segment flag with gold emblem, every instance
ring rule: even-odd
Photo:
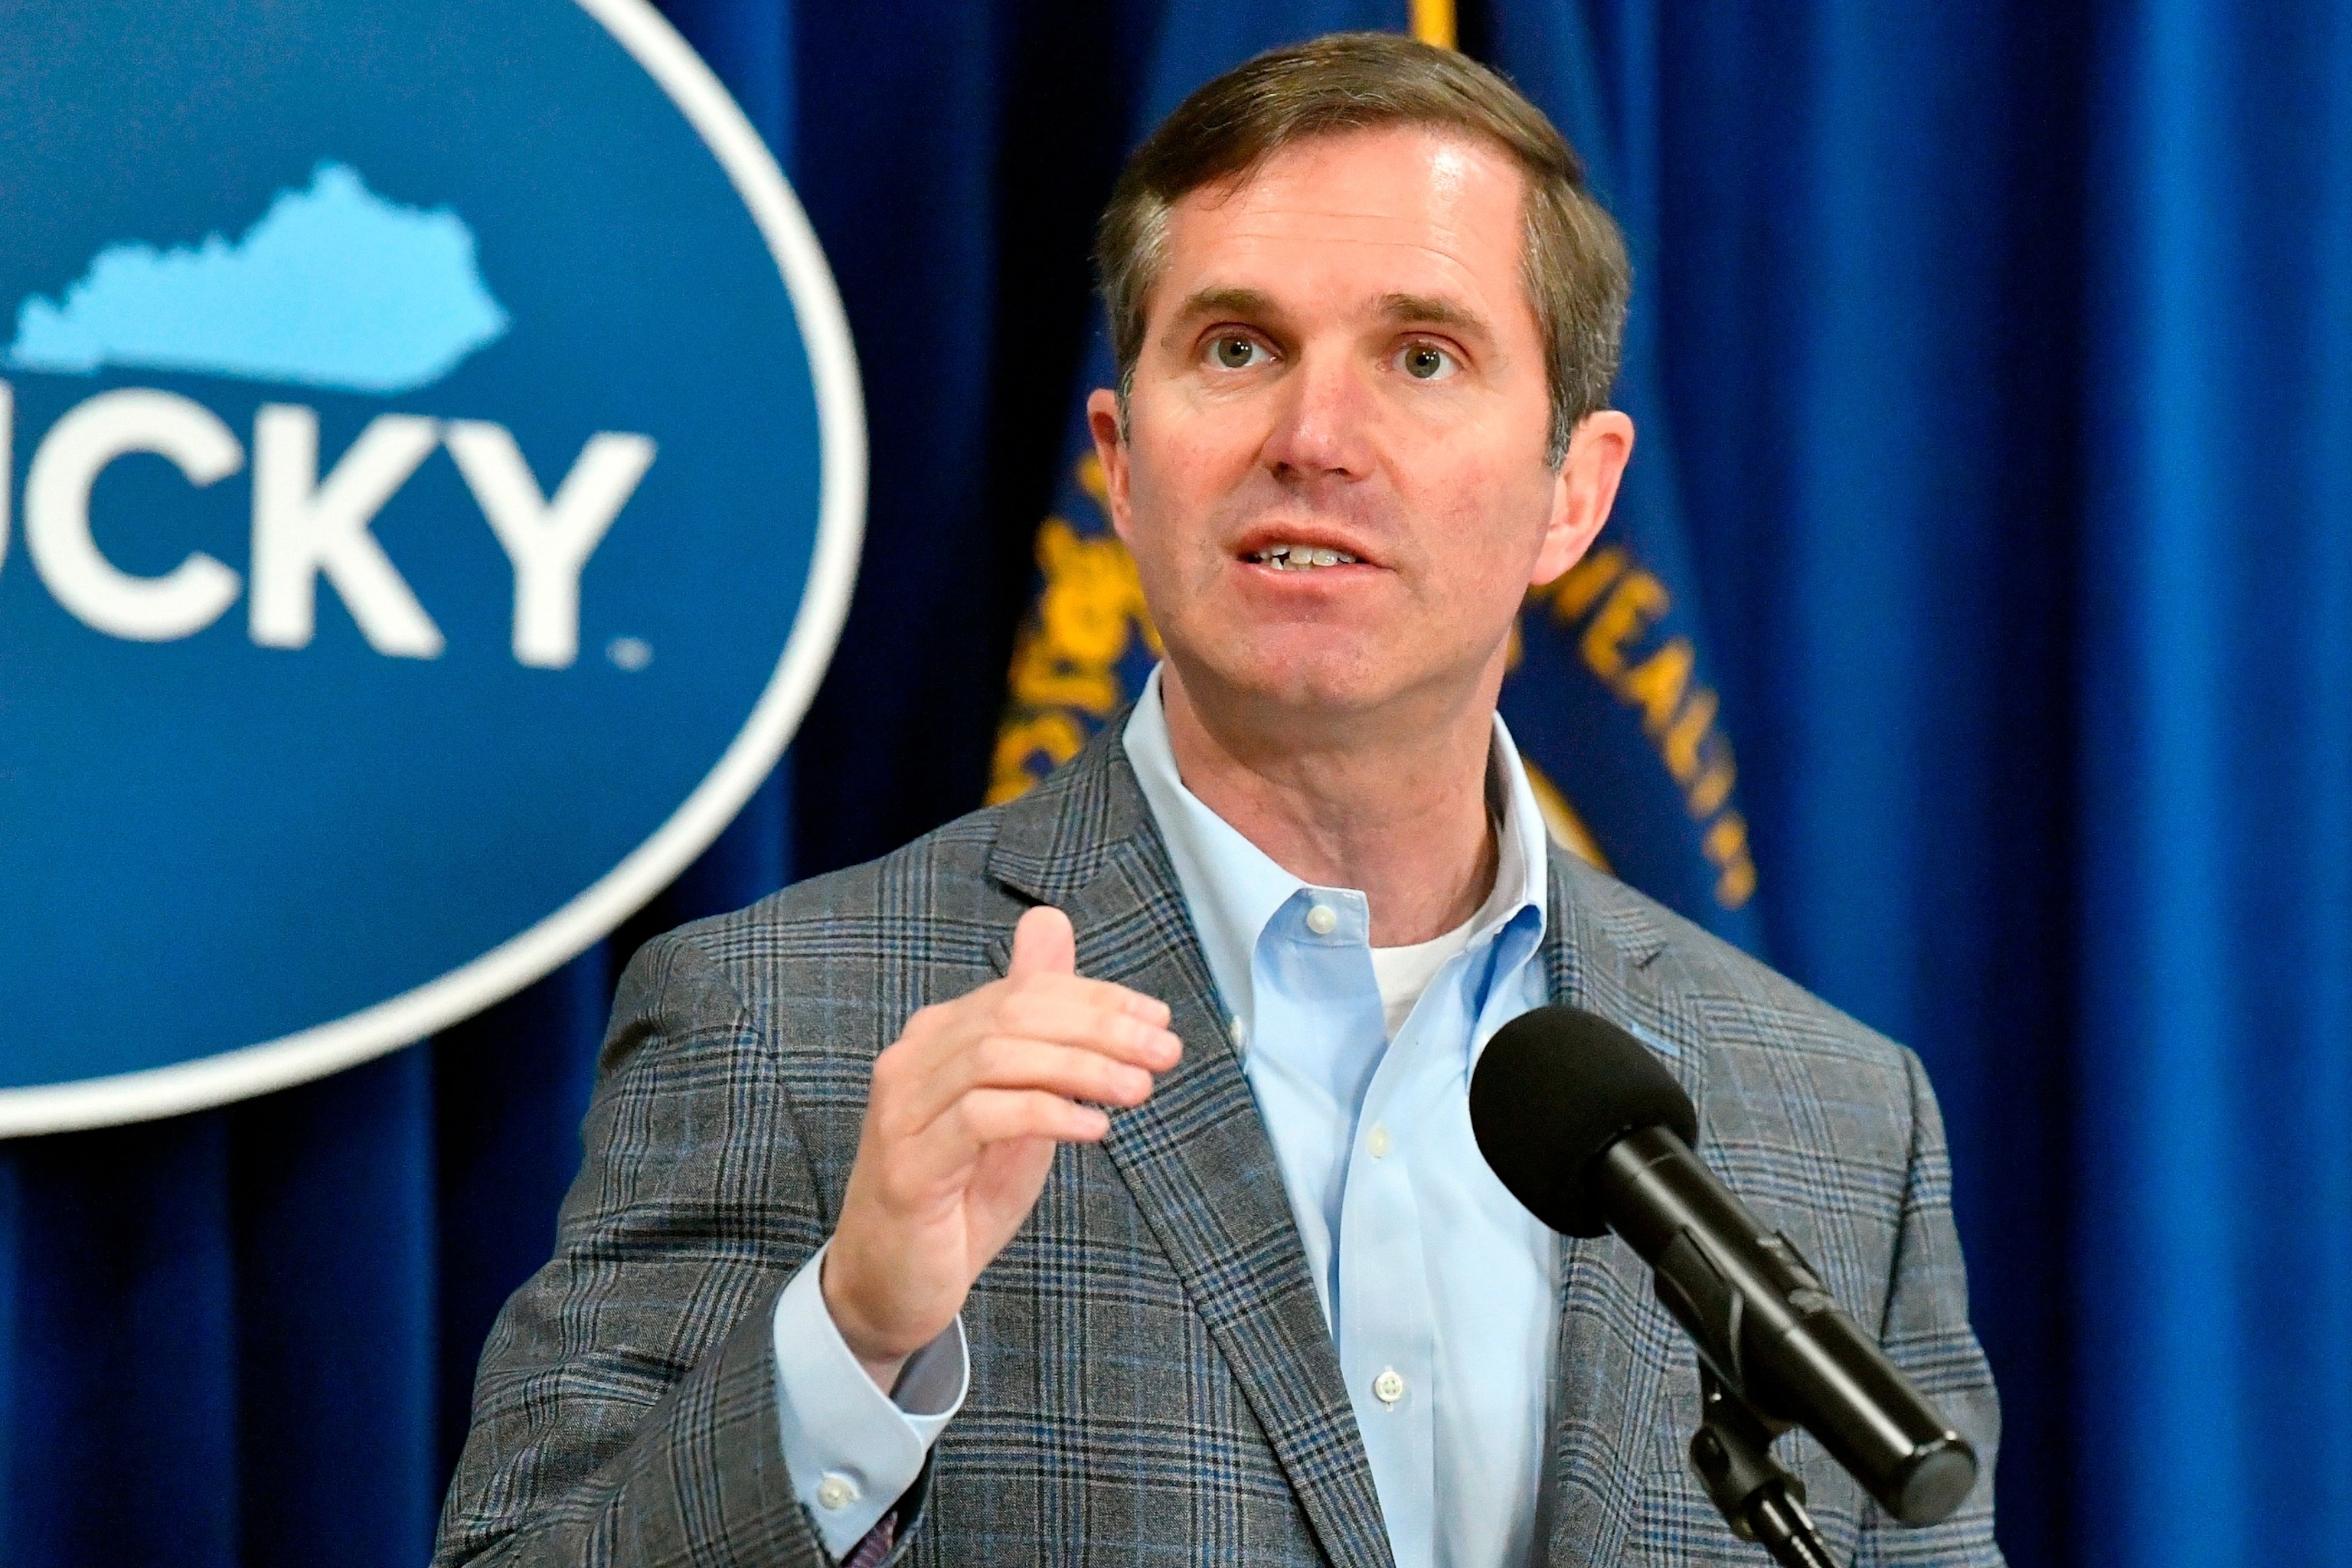
[[[1580,564],[1532,595],[1521,617],[1515,665],[1502,692],[1502,710],[1563,838],[1581,833],[1587,854],[1629,883],[1751,952],[1762,950],[1754,900],[1759,878],[1737,792],[1737,764],[1707,663],[1672,436],[1658,374],[1655,196],[1622,153],[1632,138],[1614,115],[1646,124],[1651,109],[1621,71],[1606,94],[1591,19],[1583,0],[1489,0],[1484,9],[1490,60],[1546,111],[1581,156],[1591,185],[1624,230],[1636,277],[1613,403],[1633,418],[1638,442],[1609,523]]]
[[[1736,765],[1706,667],[1667,429],[1655,392],[1654,306],[1637,282],[1616,402],[1635,418],[1639,443],[1611,522],[1582,563],[1530,595],[1517,629],[1501,703],[1555,838],[1710,930],[1753,951],[1761,945],[1753,904],[1757,875],[1736,793]],[[1058,496],[1036,537],[1039,595],[1017,637],[989,793],[991,803],[1013,798],[1076,753],[1141,687],[1160,653],[1132,563],[1109,525],[1104,483],[1082,409],[1087,394],[1115,380],[1108,343],[1097,331],[1075,396]],[[1451,0],[1391,4],[1171,5],[1163,23],[1141,129],[1155,125],[1193,88],[1263,49],[1345,28],[1404,28],[1447,47],[1455,44]],[[1496,0],[1488,10],[1499,65],[1549,114],[1579,149],[1604,201],[1621,186],[1580,0]],[[1637,228],[1627,226],[1637,263],[1649,253]]]

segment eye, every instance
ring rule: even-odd
[[[1269,357],[1264,344],[1254,338],[1237,333],[1225,333],[1213,340],[1210,352],[1215,363],[1227,370],[1241,370],[1254,367]]]
[[[1400,351],[1394,363],[1409,376],[1423,381],[1443,380],[1454,374],[1462,368],[1453,354],[1436,344],[1423,342],[1410,344]]]

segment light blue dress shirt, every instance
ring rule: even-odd
[[[1467,1112],[1467,1081],[1478,1052],[1502,1025],[1547,999],[1542,964],[1548,849],[1540,816],[1507,729],[1496,719],[1488,791],[1499,815],[1497,885],[1467,926],[1430,953],[1446,952],[1391,1039],[1370,940],[1370,904],[1360,890],[1311,887],[1284,870],[1185,789],[1174,763],[1155,670],[1122,736],[1192,912],[1281,1171],[1355,1411],[1399,1568],[1515,1568],[1531,1560],[1556,1332],[1556,1237],[1509,1197],[1477,1152]],[[836,1557],[855,1544],[918,1474],[929,1445],[959,1408],[969,1376],[960,1325],[911,1361],[892,1402],[866,1379],[824,1310],[814,1258],[786,1289],[776,1310],[775,1342],[784,1453],[796,1489]],[[1392,960],[1382,964],[1393,979],[1427,966]]]

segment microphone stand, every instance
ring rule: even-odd
[[[1769,1445],[1790,1424],[1771,1422],[1723,1385],[1711,1369],[1701,1362],[1703,1422],[1690,1447],[1690,1458],[1712,1500],[1738,1537],[1760,1542],[1782,1568],[1839,1568],[1803,1506],[1804,1484],[1772,1458]]]

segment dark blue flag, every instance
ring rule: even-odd
[[[1737,768],[1707,667],[1673,447],[1657,371],[1657,292],[1642,282],[1656,253],[1654,194],[1638,181],[1610,115],[1582,0],[1494,0],[1488,10],[1496,64],[1555,121],[1585,163],[1590,183],[1622,228],[1637,270],[1614,404],[1634,420],[1638,442],[1609,523],[1581,563],[1532,596],[1521,620],[1520,655],[1502,691],[1501,708],[1543,796],[1549,792],[1580,821],[1599,858],[1614,874],[1721,936],[1758,952],[1761,935],[1753,903],[1758,877],[1736,791]]]

